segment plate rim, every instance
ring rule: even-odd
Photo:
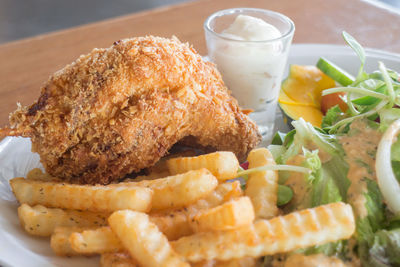
[[[355,55],[354,51],[350,47],[346,45],[335,44],[319,43],[293,43],[290,49],[289,56],[295,56],[293,50],[297,50],[315,48],[322,50],[329,50],[329,54],[347,54],[347,52],[351,52],[354,56]],[[400,60],[400,53],[392,52],[379,49],[375,48],[364,47],[367,56],[377,56],[390,57],[391,60]],[[309,54],[316,54],[315,50],[309,51]],[[395,59],[391,58],[395,56]],[[308,51],[307,53],[304,53],[308,55]]]

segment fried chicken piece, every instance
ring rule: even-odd
[[[201,146],[234,152],[240,159],[244,159],[248,152],[257,145],[260,139],[256,126],[241,110],[237,102],[230,94],[213,64],[206,62],[188,45],[182,43],[175,38],[170,39],[149,36],[122,40],[107,49],[95,49],[87,55],[81,56],[74,62],[52,75],[42,88],[40,98],[32,106],[20,107],[10,115],[10,128],[1,130],[8,135],[30,137],[32,141],[32,151],[39,153],[42,163],[49,174],[73,182],[95,184],[105,184],[123,177],[128,174],[153,165],[176,143],[186,137]]]

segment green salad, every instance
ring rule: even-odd
[[[269,147],[277,164],[307,168],[308,172],[303,170],[279,170],[279,181],[278,202],[284,214],[329,203],[342,201],[351,204],[356,218],[356,232],[351,239],[305,249],[282,255],[264,258],[264,266],[275,266],[297,252],[303,255],[321,255],[332,257],[344,264],[352,266],[400,266],[400,142],[396,137],[400,130],[400,88],[399,75],[396,71],[387,69],[381,61],[376,72],[366,73],[364,69],[366,58],[364,49],[353,37],[344,32],[342,37],[360,58],[361,66],[355,78],[328,60],[323,58],[318,62],[317,67],[337,82],[341,87],[324,90],[323,95],[344,92],[341,97],[348,107],[344,112],[337,106],[330,108],[324,116],[321,128],[316,128],[302,119],[292,122],[293,130],[287,133],[277,133]]]

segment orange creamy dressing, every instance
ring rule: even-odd
[[[363,121],[359,120],[354,122],[351,124],[349,134],[338,139],[346,153],[346,160],[349,165],[348,178],[351,182],[347,195],[347,200],[353,207],[357,215],[362,218],[367,215],[367,211],[365,205],[366,200],[363,193],[367,191],[367,185],[365,178],[371,179],[376,181],[375,162],[376,149],[381,138],[381,133],[371,128]]]
[[[324,151],[319,150],[318,149],[318,148],[314,143],[310,142],[309,141],[306,145],[306,148],[311,151],[317,150],[318,150],[318,153],[318,157],[319,157],[322,164],[328,161],[332,158],[330,154]]]

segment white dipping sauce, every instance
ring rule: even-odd
[[[274,26],[265,22],[264,20],[250,16],[246,15],[238,15],[235,20],[227,29],[223,31],[221,35],[233,39],[237,40],[252,41],[262,41],[274,39],[281,37],[280,31]]]
[[[245,15],[239,15],[229,27],[220,34],[223,38],[217,39],[209,51],[211,59],[215,62],[227,86],[232,92],[233,96],[239,101],[240,106],[258,111],[268,109],[269,104],[276,108],[276,102],[279,91],[281,78],[287,55],[287,51],[283,51],[283,45],[280,40],[274,41],[270,41],[281,37],[282,34],[277,28],[261,19]],[[275,116],[275,110],[273,110],[271,115]]]

